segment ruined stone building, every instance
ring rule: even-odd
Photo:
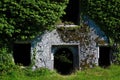
[[[34,39],[28,43],[17,43],[15,44],[14,57],[16,63],[21,63],[26,66],[33,64],[33,69],[43,67],[51,69],[58,69],[58,71],[63,69],[63,68],[71,70],[72,69],[81,69],[85,67],[93,67],[96,65],[102,66],[106,66],[110,65],[110,61],[111,57],[110,53],[110,49],[108,46],[107,48],[108,42],[107,36],[104,33],[104,32],[100,30],[100,29],[92,20],[85,17],[85,22],[87,23],[82,26],[84,27],[80,27],[76,25],[79,24],[80,21],[79,16],[79,10],[76,10],[76,7],[78,7],[78,6],[78,2],[72,2],[75,0],[70,0],[69,6],[67,12],[66,16],[64,16],[63,20],[70,21],[76,24],[74,25],[57,25],[56,29],[55,29],[51,31],[46,31],[41,35],[39,35]],[[69,59],[71,64],[65,64],[63,62],[61,66],[60,63],[57,57],[60,54],[64,55],[63,54],[67,55]],[[73,5],[77,5],[77,6],[76,6],[72,7]],[[68,12],[71,11],[71,13]],[[72,8],[72,12],[71,10]],[[75,15],[76,14],[78,15]],[[87,28],[88,27],[90,28]]]

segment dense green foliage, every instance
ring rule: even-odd
[[[12,56],[11,54],[8,54],[8,49],[7,48],[3,48],[1,49],[0,50],[0,75],[4,73],[8,73],[9,71],[15,69],[17,66],[16,67],[13,61]]]
[[[120,30],[119,32],[120,28],[120,0],[112,0],[108,1],[104,0],[86,0],[88,1],[80,0],[84,2],[83,4],[82,2],[82,11],[83,11],[85,15],[87,15],[95,21],[101,28],[106,34],[109,38],[113,39],[115,42],[119,42],[120,40],[119,41],[120,37]]]
[[[114,55],[113,61],[115,64],[120,65],[120,44],[117,44],[117,46],[113,46],[113,57]]]
[[[9,43],[13,41],[20,40],[28,40],[32,38],[38,34],[45,30],[49,30],[52,29],[55,22],[59,20],[62,15],[65,14],[64,10],[68,1],[68,0],[57,1],[47,0],[0,0],[0,45],[5,42]]]
[[[67,75],[65,76],[57,74],[55,71],[51,71],[47,69],[40,69],[33,71],[32,70],[28,68],[24,69],[15,69],[10,71],[12,72],[8,72],[10,73],[0,75],[0,80],[119,80],[120,78],[120,67],[118,66],[113,65],[109,67],[110,68],[105,69],[98,67],[97,67],[93,69],[89,69],[82,71],[78,71],[70,75]]]

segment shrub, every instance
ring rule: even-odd
[[[0,53],[0,71],[1,73],[0,74],[6,73],[10,71],[14,68],[15,68],[15,65],[12,58],[11,54],[8,53],[8,49],[6,48],[1,48]]]
[[[114,59],[113,62],[118,65],[120,65],[120,44],[117,44],[116,48],[115,46],[113,50],[114,50],[113,57],[114,55]]]

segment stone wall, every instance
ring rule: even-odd
[[[89,26],[85,25],[83,26],[85,27],[79,27],[71,26],[73,27],[67,26],[69,27],[64,27],[58,28],[50,32],[46,31],[44,34],[37,37],[32,41],[31,46],[32,44],[31,51],[31,58],[33,62],[33,69],[41,67],[45,67],[50,69],[54,69],[54,54],[56,49],[59,49],[59,46],[66,46],[71,49],[74,54],[75,55],[75,52],[78,56],[78,59],[74,60],[76,61],[74,65],[77,65],[79,69],[83,69],[87,67],[93,67],[94,65],[98,65],[99,51],[99,47],[98,45],[100,41],[101,43],[99,44],[105,44],[105,40],[97,34],[96,34],[95,30],[92,29],[94,28],[86,28]],[[78,47],[78,49],[75,48],[71,45],[77,45]],[[52,48],[52,46],[57,46],[56,48]],[[73,57],[76,58],[75,56]],[[76,51],[77,50],[79,51]]]

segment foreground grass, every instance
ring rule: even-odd
[[[113,65],[109,67],[110,68],[105,69],[98,67],[92,69],[88,69],[83,71],[78,71],[70,75],[65,76],[57,74],[55,71],[51,71],[46,69],[41,69],[34,71],[29,70],[31,69],[27,69],[21,70],[22,69],[14,70],[13,70],[5,74],[1,74],[0,76],[0,80],[120,80],[120,67],[118,66]]]

